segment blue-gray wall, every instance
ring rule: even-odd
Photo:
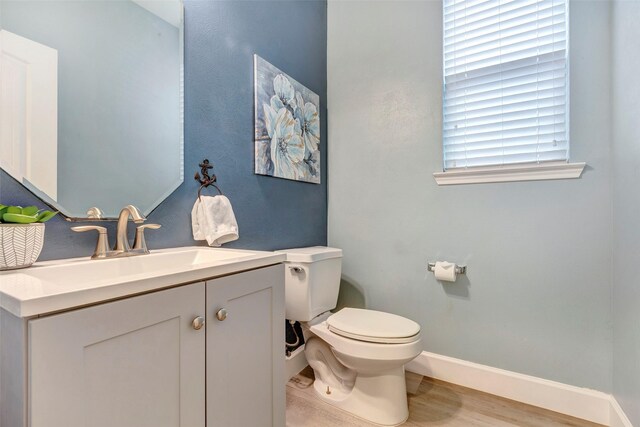
[[[192,177],[202,159],[207,158],[214,164],[220,187],[231,200],[239,224],[240,240],[224,246],[257,249],[271,249],[326,244],[326,180],[327,176],[326,111],[326,1],[203,1],[185,0],[185,183],[149,216],[149,221],[163,224],[162,229],[147,233],[148,244],[152,248],[193,245],[190,214],[198,186]],[[322,172],[323,184],[317,185],[253,175],[253,58],[254,52],[271,62],[320,96],[322,127],[321,132]],[[73,233],[68,229],[72,224],[57,218],[48,222],[43,252],[40,260],[90,255],[95,245],[95,236]],[[0,171],[0,202],[6,204],[39,204],[37,200],[4,173]]]
[[[355,2],[335,0],[328,4],[328,98],[330,143],[329,222],[329,244],[344,249],[343,270],[346,285],[362,293],[366,306],[405,315],[421,324],[424,350],[505,369],[607,392],[611,391],[611,221],[609,7],[608,1],[571,1],[571,159],[589,164],[581,179],[531,182],[484,184],[438,187],[431,174],[442,169],[442,60],[442,5],[440,1],[395,1]],[[425,269],[427,261],[444,260],[468,264],[468,274],[453,284],[440,284]]]
[[[640,252],[640,192],[637,187],[640,182],[640,130],[637,125],[640,114],[640,52],[636,46],[640,37],[640,1],[615,0],[612,4],[612,83],[612,118],[614,229],[613,296],[614,351],[613,388],[614,395],[633,424],[640,427],[640,282],[637,269]]]

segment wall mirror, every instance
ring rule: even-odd
[[[70,219],[94,218],[101,213],[103,218],[115,218],[123,205],[134,204],[147,215],[183,182],[183,6],[180,0],[0,0],[0,167],[11,177]]]

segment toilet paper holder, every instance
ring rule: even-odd
[[[462,266],[456,264],[455,266],[455,270],[456,274],[460,275],[461,274],[466,274],[466,265],[462,265]],[[431,272],[434,272],[435,268],[435,262],[429,262],[427,265],[427,270]]]

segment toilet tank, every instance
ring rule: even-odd
[[[277,252],[286,254],[285,267],[285,287],[286,315],[287,319],[306,322],[323,313],[336,307],[340,284],[342,253],[341,249],[317,246],[313,247],[289,249],[283,250]]]

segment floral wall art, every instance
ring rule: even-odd
[[[319,96],[260,57],[254,54],[255,104],[255,173],[257,174],[320,184],[320,131]]]

